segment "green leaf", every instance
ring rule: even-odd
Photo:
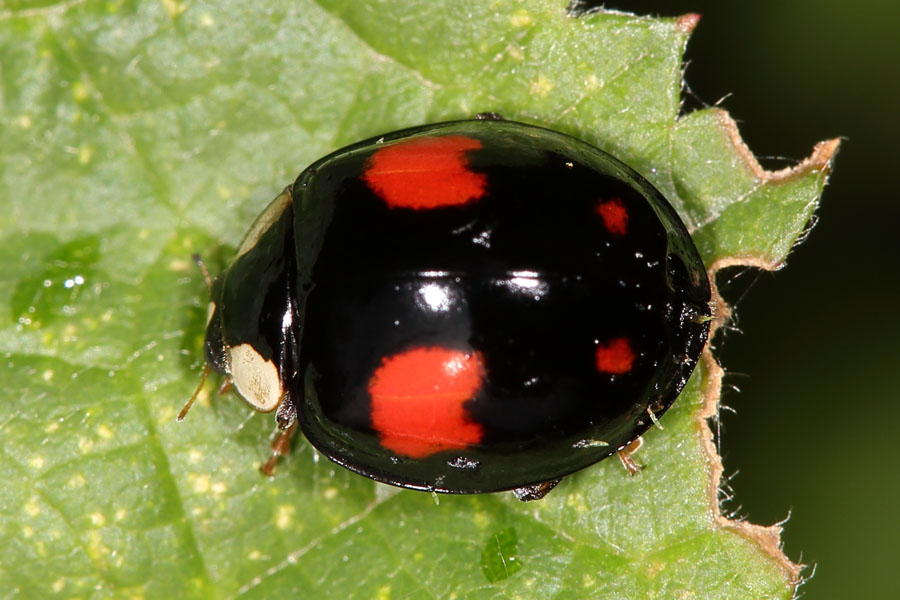
[[[524,505],[507,494],[440,498],[374,484],[320,459],[302,439],[271,480],[259,475],[273,421],[205,388],[185,423],[173,418],[198,381],[206,302],[204,280],[189,258],[197,251],[214,271],[223,267],[252,218],[313,159],[348,142],[392,129],[487,111],[569,132],[613,153],[646,175],[668,196],[693,230],[707,264],[778,265],[806,226],[826,178],[834,141],[790,172],[764,172],[740,143],[730,119],[717,109],[679,115],[683,48],[697,18],[649,19],[614,13],[568,14],[563,0],[427,2],[392,0],[336,0],[268,2],[9,0],[0,7],[0,305],[0,350],[5,364],[0,381],[0,596],[87,598],[325,597],[344,598],[791,598],[799,572],[777,549],[777,531],[727,521],[718,515],[717,486],[721,470],[704,417],[714,413],[719,372],[709,357],[637,456],[648,467],[633,479],[610,460],[568,478],[543,501]]]

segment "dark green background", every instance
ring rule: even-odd
[[[725,507],[764,525],[790,517],[785,526],[785,549],[790,558],[815,566],[815,577],[800,591],[808,598],[900,598],[895,537],[900,533],[900,435],[897,431],[900,372],[900,201],[897,190],[900,84],[900,3],[883,0],[856,2],[799,0],[744,3],[680,0],[665,2],[606,2],[606,7],[667,17],[695,11],[704,15],[688,46],[686,80],[695,97],[686,105],[713,104],[730,94],[721,104],[740,122],[741,133],[752,150],[762,158],[764,166],[779,168],[807,155],[815,142],[837,136],[845,137],[813,231],[788,259],[787,269],[773,274],[732,271],[719,278],[725,297],[737,304],[737,332],[730,332],[716,342],[727,373],[724,403],[737,413],[723,413],[723,450],[726,471],[736,498]]]

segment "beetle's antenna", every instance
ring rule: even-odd
[[[200,255],[196,253],[192,255],[193,262],[194,261],[200,269],[204,277],[207,286],[210,290],[212,287],[212,280],[208,271]]]
[[[176,421],[180,422],[184,419],[187,413],[198,396],[205,383],[208,376],[211,370],[210,366],[208,364],[203,367],[201,380],[199,384],[176,418]]]

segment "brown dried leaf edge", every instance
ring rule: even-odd
[[[709,460],[710,472],[708,495],[717,526],[734,531],[752,540],[778,564],[787,573],[796,592],[804,580],[801,574],[806,565],[792,562],[783,551],[781,536],[783,522],[767,526],[758,525],[739,519],[731,519],[722,514],[719,498],[723,471],[722,461],[717,449],[710,421],[718,418],[724,370],[713,355],[711,344],[707,344],[701,357],[706,371],[703,391],[704,405],[698,416],[697,427]],[[725,111],[719,111],[720,125],[752,173],[764,184],[776,185],[812,173],[817,173],[827,179],[830,173],[832,163],[840,144],[840,138],[823,141],[815,146],[811,155],[795,166],[777,171],[767,171],[762,167],[740,136],[736,122]],[[771,271],[781,268],[784,263],[761,256],[748,256],[720,258],[708,266],[708,271],[712,289],[712,300],[716,309],[710,332],[710,341],[714,338],[719,329],[729,321],[732,315],[731,308],[725,303],[716,286],[716,275],[721,269],[737,266],[753,267]]]

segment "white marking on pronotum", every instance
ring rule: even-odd
[[[214,301],[210,301],[208,305],[207,317],[206,322],[206,326],[208,327],[215,313],[216,308],[216,304]]]
[[[243,255],[256,246],[263,234],[271,228],[274,223],[278,220],[292,201],[292,197],[288,187],[282,193],[273,200],[254,222],[244,237],[236,253],[235,260]]]
[[[278,371],[274,363],[270,360],[266,360],[249,344],[241,344],[229,348],[229,371],[235,388],[242,398],[255,409],[261,412],[269,412],[275,409],[280,402],[283,392]]]

